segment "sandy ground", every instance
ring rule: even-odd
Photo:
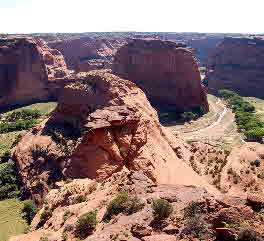
[[[179,133],[187,141],[200,141],[214,145],[219,146],[228,146],[231,148],[243,144],[243,142],[241,134],[237,132],[234,117],[234,113],[229,109],[218,99],[214,96],[208,95],[208,97],[210,108],[210,112],[205,115],[197,120],[187,123],[183,125],[176,125],[170,124],[167,128],[175,134]]]

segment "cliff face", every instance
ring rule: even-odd
[[[118,40],[112,39],[114,40],[102,39],[96,39],[88,37],[80,37],[78,38],[70,39],[50,42],[48,43],[49,47],[59,50],[63,55],[68,67],[79,72],[83,72],[92,70],[109,68],[111,65],[111,61],[117,49],[126,42],[122,40]]]
[[[205,79],[208,83],[209,88],[211,92],[216,93],[220,89],[230,89],[235,91],[244,96],[253,96],[263,98],[264,96],[264,92],[262,91],[264,84],[264,39],[262,38],[243,37],[239,38],[233,38],[229,37],[224,39],[222,43],[218,45],[214,52],[210,56],[207,61],[208,68],[208,72]]]
[[[172,107],[181,110],[186,110],[199,107],[201,106],[205,112],[209,110],[206,94],[201,84],[201,79],[200,74],[196,60],[191,50],[187,49],[183,43],[178,43],[169,41],[165,41],[150,39],[136,39],[120,48],[115,56],[113,68],[114,73],[124,78],[131,80],[144,90],[151,103],[156,106],[167,107]]]
[[[143,92],[133,83],[110,74],[98,71],[93,71],[82,75],[77,75],[75,83],[66,86],[54,114],[48,121],[44,122],[30,133],[24,136],[14,152],[14,156],[18,163],[21,177],[28,194],[40,203],[54,182],[64,177],[77,178],[90,178],[102,180],[121,170],[140,171],[157,183],[172,183],[200,185],[209,186],[184,162],[189,160],[190,152],[180,138],[175,137],[166,131],[159,123],[156,111],[152,108]]]
[[[59,51],[50,49],[40,40],[28,39],[0,39],[0,107],[5,106],[26,103],[35,100],[43,100],[56,96],[60,83],[57,79],[65,77],[68,73],[63,57]],[[51,84],[53,88],[49,88]]]

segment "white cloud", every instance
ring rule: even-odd
[[[7,32],[11,33],[16,32],[77,32],[100,31],[171,31],[175,32],[179,31],[186,32],[190,31],[195,32],[237,32],[260,33],[264,32],[262,26],[264,2],[260,0],[223,0],[219,1],[211,0],[138,0],[68,0],[16,0],[16,4],[11,8],[7,8],[1,7],[1,1],[7,0],[0,0],[0,32]]]

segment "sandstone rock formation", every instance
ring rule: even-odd
[[[206,113],[209,109],[206,94],[201,84],[201,79],[200,74],[196,60],[191,50],[187,49],[183,43],[179,43],[168,41],[163,41],[155,39],[134,39],[133,41],[120,48],[115,56],[113,68],[114,73],[124,78],[131,80],[144,90],[152,105],[160,107],[171,107],[181,111],[199,108],[201,107]]]
[[[70,39],[48,42],[48,46],[52,48],[60,51],[63,55],[67,64],[68,68],[75,70],[79,72],[84,72],[92,70],[111,68],[112,59],[117,49],[125,43],[125,40],[117,39],[97,39],[84,36],[86,37],[78,37]]]
[[[233,90],[244,96],[252,96],[260,98],[264,98],[264,94],[262,90],[264,83],[263,79],[264,77],[263,65],[264,56],[263,52],[264,48],[264,42],[263,38],[251,37],[239,37],[235,38],[227,37],[222,43],[218,45],[214,52],[210,55],[207,61],[208,71],[205,81],[208,82],[209,89],[212,93],[216,93],[218,90],[223,88]]]
[[[241,229],[241,225],[250,222],[251,229],[259,233],[258,236],[263,238],[263,220],[252,210],[251,206],[247,206],[247,200],[240,198],[227,198],[223,196],[217,199],[211,196],[205,189],[192,186],[176,185],[170,185],[166,184],[160,185],[156,185],[141,172],[131,172],[126,170],[114,174],[102,183],[98,183],[90,179],[74,180],[70,182],[60,182],[56,184],[56,189],[51,190],[45,199],[45,208],[42,208],[35,217],[31,225],[33,232],[11,239],[11,241],[26,241],[34,238],[38,240],[42,237],[46,237],[50,240],[62,241],[67,233],[67,240],[73,240],[76,236],[75,227],[79,217],[91,211],[97,211],[97,216],[98,224],[95,231],[88,236],[83,240],[90,241],[99,241],[119,240],[134,241],[145,240],[147,241],[194,240],[197,231],[205,240],[211,241],[215,240],[215,236],[231,235],[236,236]],[[138,202],[144,203],[141,209],[131,214],[120,213],[109,221],[105,222],[107,215],[107,204],[116,197],[116,193],[125,192],[131,197],[137,197]],[[172,206],[174,211],[168,219],[164,220],[160,223],[154,222],[151,206],[152,200],[163,199],[168,201]],[[41,223],[41,215],[45,209],[51,210],[51,214],[44,223]],[[75,202],[77,196],[87,197],[81,202]],[[190,216],[199,211],[196,217]],[[189,214],[184,211],[188,208]]]
[[[9,105],[22,104],[36,100],[45,100],[49,98],[56,97],[58,89],[62,88],[65,82],[57,80],[68,75],[68,71],[62,55],[59,51],[48,48],[42,41],[34,39],[18,38],[16,39],[0,39],[0,107]]]
[[[29,195],[34,197],[37,201],[41,202],[41,197],[46,195],[52,183],[64,176],[72,178],[94,178],[98,180],[102,180],[123,169],[141,171],[152,180],[158,183],[174,183],[210,186],[184,162],[189,160],[190,152],[180,138],[175,137],[166,131],[159,123],[156,111],[150,105],[143,92],[133,83],[108,73],[97,71],[77,75],[76,82],[65,87],[54,114],[48,121],[41,124],[30,133],[24,136],[14,152],[14,156],[18,162],[22,180]]]

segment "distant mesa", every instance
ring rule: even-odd
[[[15,38],[13,39],[0,39],[0,107],[19,104],[23,104],[37,100],[46,100],[50,98],[56,98],[59,90],[64,85],[64,81],[59,81],[60,78],[66,77],[69,73],[63,57],[59,51],[50,48],[41,40],[25,38]]]
[[[260,98],[264,98],[264,94],[263,90],[264,84],[264,39],[260,37],[226,37],[222,43],[218,45],[207,60],[208,71],[205,80],[208,84],[209,89],[212,93],[216,93],[220,89],[228,89],[233,90],[244,96],[252,96]]]
[[[202,108],[206,113],[209,109],[205,90],[201,84],[201,78],[197,62],[191,49],[188,49],[184,43],[180,42],[164,41],[156,39],[134,39],[134,40],[125,45],[118,50],[115,56],[113,67],[113,72],[121,77],[132,81],[142,88],[153,106],[172,107],[183,111],[198,108]]]

